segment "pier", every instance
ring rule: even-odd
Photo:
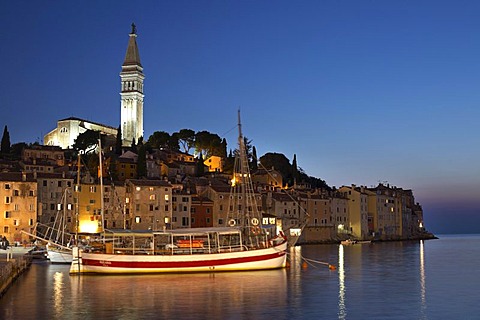
[[[7,251],[6,256],[3,254],[0,255],[0,299],[8,289],[17,278],[25,271],[30,267],[33,258],[22,255],[17,255]],[[5,249],[1,251],[6,251]]]

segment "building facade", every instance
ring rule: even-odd
[[[37,217],[37,182],[32,173],[16,172],[8,172],[6,173],[0,173],[0,237],[4,237],[9,241],[11,245],[22,245],[28,242],[30,237],[21,231],[32,233]]]

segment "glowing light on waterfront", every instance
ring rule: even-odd
[[[88,221],[84,220],[79,222],[79,232],[82,233],[97,233],[98,231],[98,222],[96,221]]]
[[[290,228],[290,235],[293,236],[300,236],[301,234],[301,229],[299,228]]]
[[[338,254],[339,258],[338,263],[339,288],[339,296],[338,307],[339,305],[338,319],[346,319],[347,315],[347,312],[345,302],[345,296],[346,290],[345,285],[345,281],[344,258],[344,246],[340,244],[339,246],[339,250]]]

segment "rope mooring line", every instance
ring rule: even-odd
[[[306,263],[311,266],[316,267],[314,264],[319,264],[329,266],[327,267],[331,270],[336,270],[336,266],[322,261],[306,258],[304,256],[300,255],[300,258]],[[291,254],[287,252],[287,255],[291,255]]]

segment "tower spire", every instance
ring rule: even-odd
[[[144,97],[143,90],[143,82],[145,77],[143,73],[143,68],[140,61],[140,57],[138,47],[136,40],[137,36],[136,24],[132,23],[132,29],[129,35],[129,40],[125,57],[120,75],[121,81],[121,116],[122,138],[122,145],[126,146],[130,146],[133,140],[138,141],[140,137],[143,137],[143,101]]]

